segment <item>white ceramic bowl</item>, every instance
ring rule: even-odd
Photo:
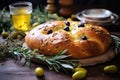
[[[104,25],[102,26],[108,25],[115,24],[115,23],[119,18],[120,17],[116,14],[106,9],[87,9],[85,10],[84,10],[80,12],[79,11],[76,15],[77,19],[81,21],[82,22],[90,23],[98,25]]]
[[[82,14],[84,18],[88,19],[97,20],[107,20],[111,17],[112,13],[112,12],[106,9],[88,9],[84,10],[80,13]]]

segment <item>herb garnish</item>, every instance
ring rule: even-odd
[[[72,71],[73,71],[74,67],[78,66],[79,64],[78,60],[76,59],[72,59],[68,58],[71,57],[69,55],[65,55],[65,52],[68,50],[65,50],[59,53],[54,56],[46,56],[42,54],[38,54],[37,51],[38,50],[31,50],[27,48],[21,47],[23,48],[17,47],[12,51],[11,50],[11,54],[13,54],[17,60],[21,60],[23,57],[25,59],[24,66],[27,62],[31,62],[31,60],[35,60],[34,59],[40,62],[42,63],[40,64],[46,64],[48,66],[49,70],[54,70],[58,72],[61,70],[65,71],[66,73]]]

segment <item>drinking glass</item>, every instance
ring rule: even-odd
[[[30,2],[17,2],[9,5],[10,13],[12,15],[12,19],[13,25],[16,30],[20,30],[25,31],[29,30],[29,29],[31,25],[30,26],[31,22],[30,24],[31,20],[32,7],[32,3]]]

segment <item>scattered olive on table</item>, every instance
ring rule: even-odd
[[[72,76],[73,79],[78,80],[84,79],[86,75],[86,72],[84,71],[76,71]]]
[[[76,16],[76,14],[71,14],[71,16],[67,19],[70,20],[74,21],[78,20]]]
[[[9,33],[4,31],[1,33],[1,35],[3,38],[7,38],[9,35]]]
[[[82,67],[77,67],[73,70],[76,72],[77,71],[85,71],[83,72],[87,73],[87,69],[86,69]]]
[[[87,73],[87,70],[86,69],[81,67],[78,67],[73,70],[76,71],[72,74],[72,78],[76,80],[80,80],[85,78]]]
[[[44,69],[41,67],[37,67],[35,70],[36,77],[37,76],[43,76],[44,74]]]
[[[71,17],[72,19],[76,19],[76,14],[72,14]]]
[[[111,73],[109,74],[116,73],[118,72],[118,67],[115,65],[108,65],[104,67],[104,72],[107,73]]]

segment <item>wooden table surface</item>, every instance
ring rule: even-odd
[[[73,74],[67,74],[63,72],[59,72],[59,73],[57,72],[48,70],[48,68],[46,66],[39,64],[33,62],[31,68],[27,65],[26,66],[22,66],[23,63],[21,62],[17,62],[16,64],[14,59],[8,59],[8,60],[1,62],[0,63],[0,80],[73,80],[71,76]],[[103,70],[104,66],[108,65],[113,64],[117,65],[119,69],[119,73],[120,71],[120,54],[118,55],[113,59],[107,62],[100,64],[95,65],[93,66],[89,66],[85,67],[88,71],[86,78],[83,80],[120,80],[120,73],[118,74],[114,74],[110,75],[109,73],[109,75],[104,73]],[[44,68],[45,74],[45,79],[36,77],[35,72],[34,74],[34,69],[39,66],[42,66]],[[120,34],[114,33],[119,36],[120,36]]]

